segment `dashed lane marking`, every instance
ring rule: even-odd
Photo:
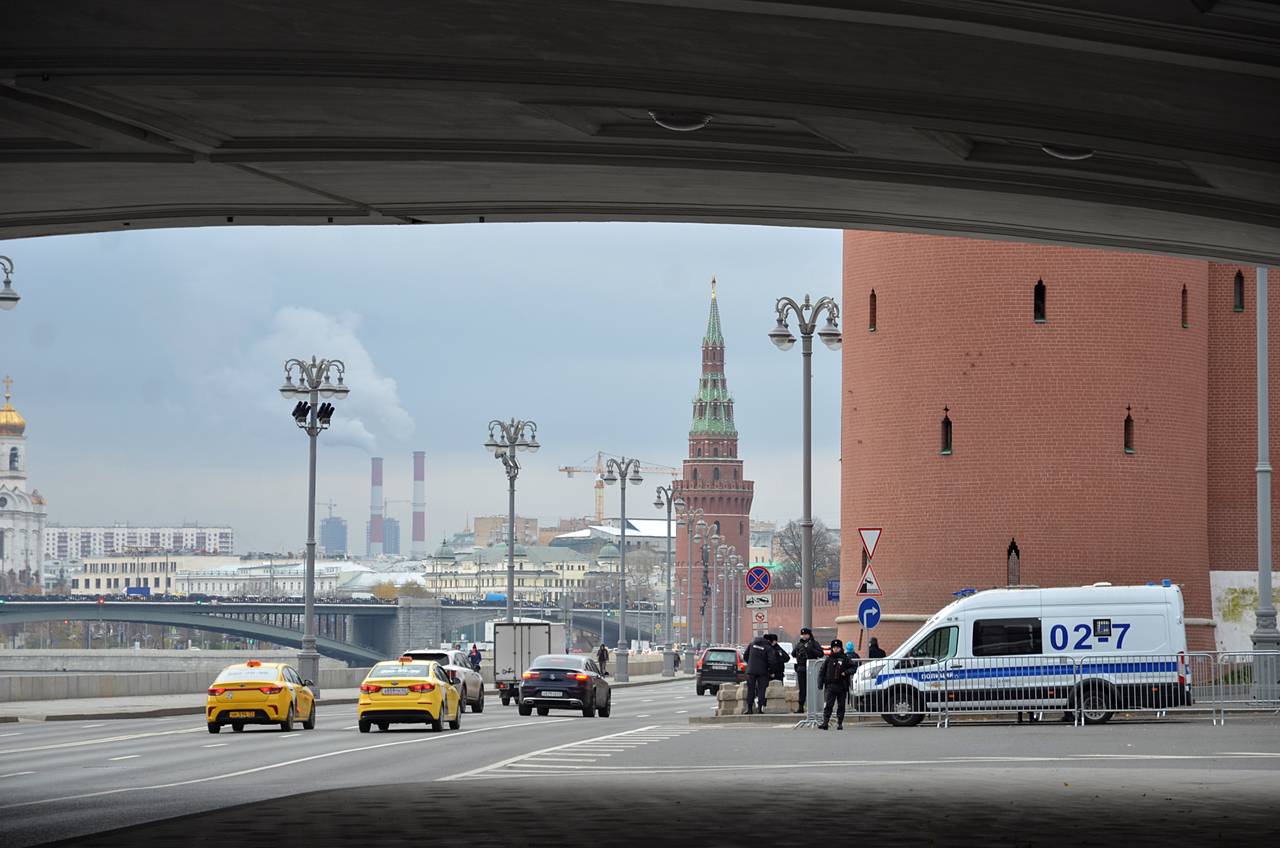
[[[206,727],[199,727],[176,730],[138,733],[93,739],[43,745],[25,748],[0,750],[0,756],[40,751],[60,749],[112,743],[137,739],[158,737],[189,733],[206,732]]]
[[[0,734],[0,738],[15,737],[23,734],[20,732],[12,732]]]
[[[16,772],[0,775],[0,779],[7,778],[23,776],[30,775],[38,773],[34,771],[22,771],[20,772]]]
[[[545,726],[575,720],[571,718],[547,719],[451,732],[443,735],[431,735],[316,754],[231,772],[166,783],[115,788],[93,792],[45,798],[0,805],[0,811],[11,809],[127,793],[175,788],[229,779],[349,754],[399,746],[446,741],[469,735],[507,729],[535,726]]]
[[[140,757],[142,755],[125,755],[123,756],[109,758],[109,761],[119,761],[132,759]]]
[[[617,766],[605,766],[593,762],[596,758],[628,753],[633,749],[653,743],[671,740],[694,732],[696,728],[669,728],[653,725],[568,743],[519,755],[480,768],[441,778],[442,781],[469,779],[481,780],[496,777],[538,774],[544,775],[556,772],[575,774],[593,770],[605,771],[621,768]]]
[[[80,730],[81,729],[92,729],[99,728],[105,725],[100,723],[98,724],[92,724],[81,726]]]
[[[229,743],[222,742],[224,743],[215,743],[203,745],[200,747],[205,748],[211,748],[224,747],[228,745]]]

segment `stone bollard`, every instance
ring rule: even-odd
[[[768,683],[766,691],[766,701],[765,714],[774,715],[785,714],[795,707],[788,707],[787,691],[782,681],[773,680]]]
[[[722,684],[717,695],[716,715],[740,715],[746,710],[744,705],[746,688],[745,684]]]

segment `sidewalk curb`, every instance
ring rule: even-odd
[[[0,723],[27,722],[75,721],[94,720],[112,720],[167,717],[187,715],[204,715],[205,706],[193,706],[158,708],[149,710],[129,711],[110,713],[66,713],[24,716],[0,716]],[[317,702],[320,706],[357,704],[357,698],[337,698],[335,699],[321,699]]]
[[[618,683],[610,681],[610,685],[612,689],[620,689],[640,686],[655,685],[680,681],[682,679],[680,675],[668,678],[661,678],[654,680],[642,680],[630,681]],[[693,678],[690,675],[687,679],[692,682]]]

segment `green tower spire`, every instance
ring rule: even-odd
[[[693,419],[690,434],[694,436],[701,435],[727,437],[737,437],[733,416],[733,399],[728,389],[724,371],[724,342],[716,294],[716,281],[713,276],[711,287],[711,299],[706,333],[702,345],[702,371],[698,391],[693,400]]]

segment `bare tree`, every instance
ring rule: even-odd
[[[819,519],[814,519],[813,532],[813,561],[814,573],[812,586],[816,588],[825,584],[827,580],[840,579],[840,536],[831,530]],[[774,541],[782,567],[775,575],[779,588],[799,588],[803,530],[797,521],[792,521],[776,534]]]

